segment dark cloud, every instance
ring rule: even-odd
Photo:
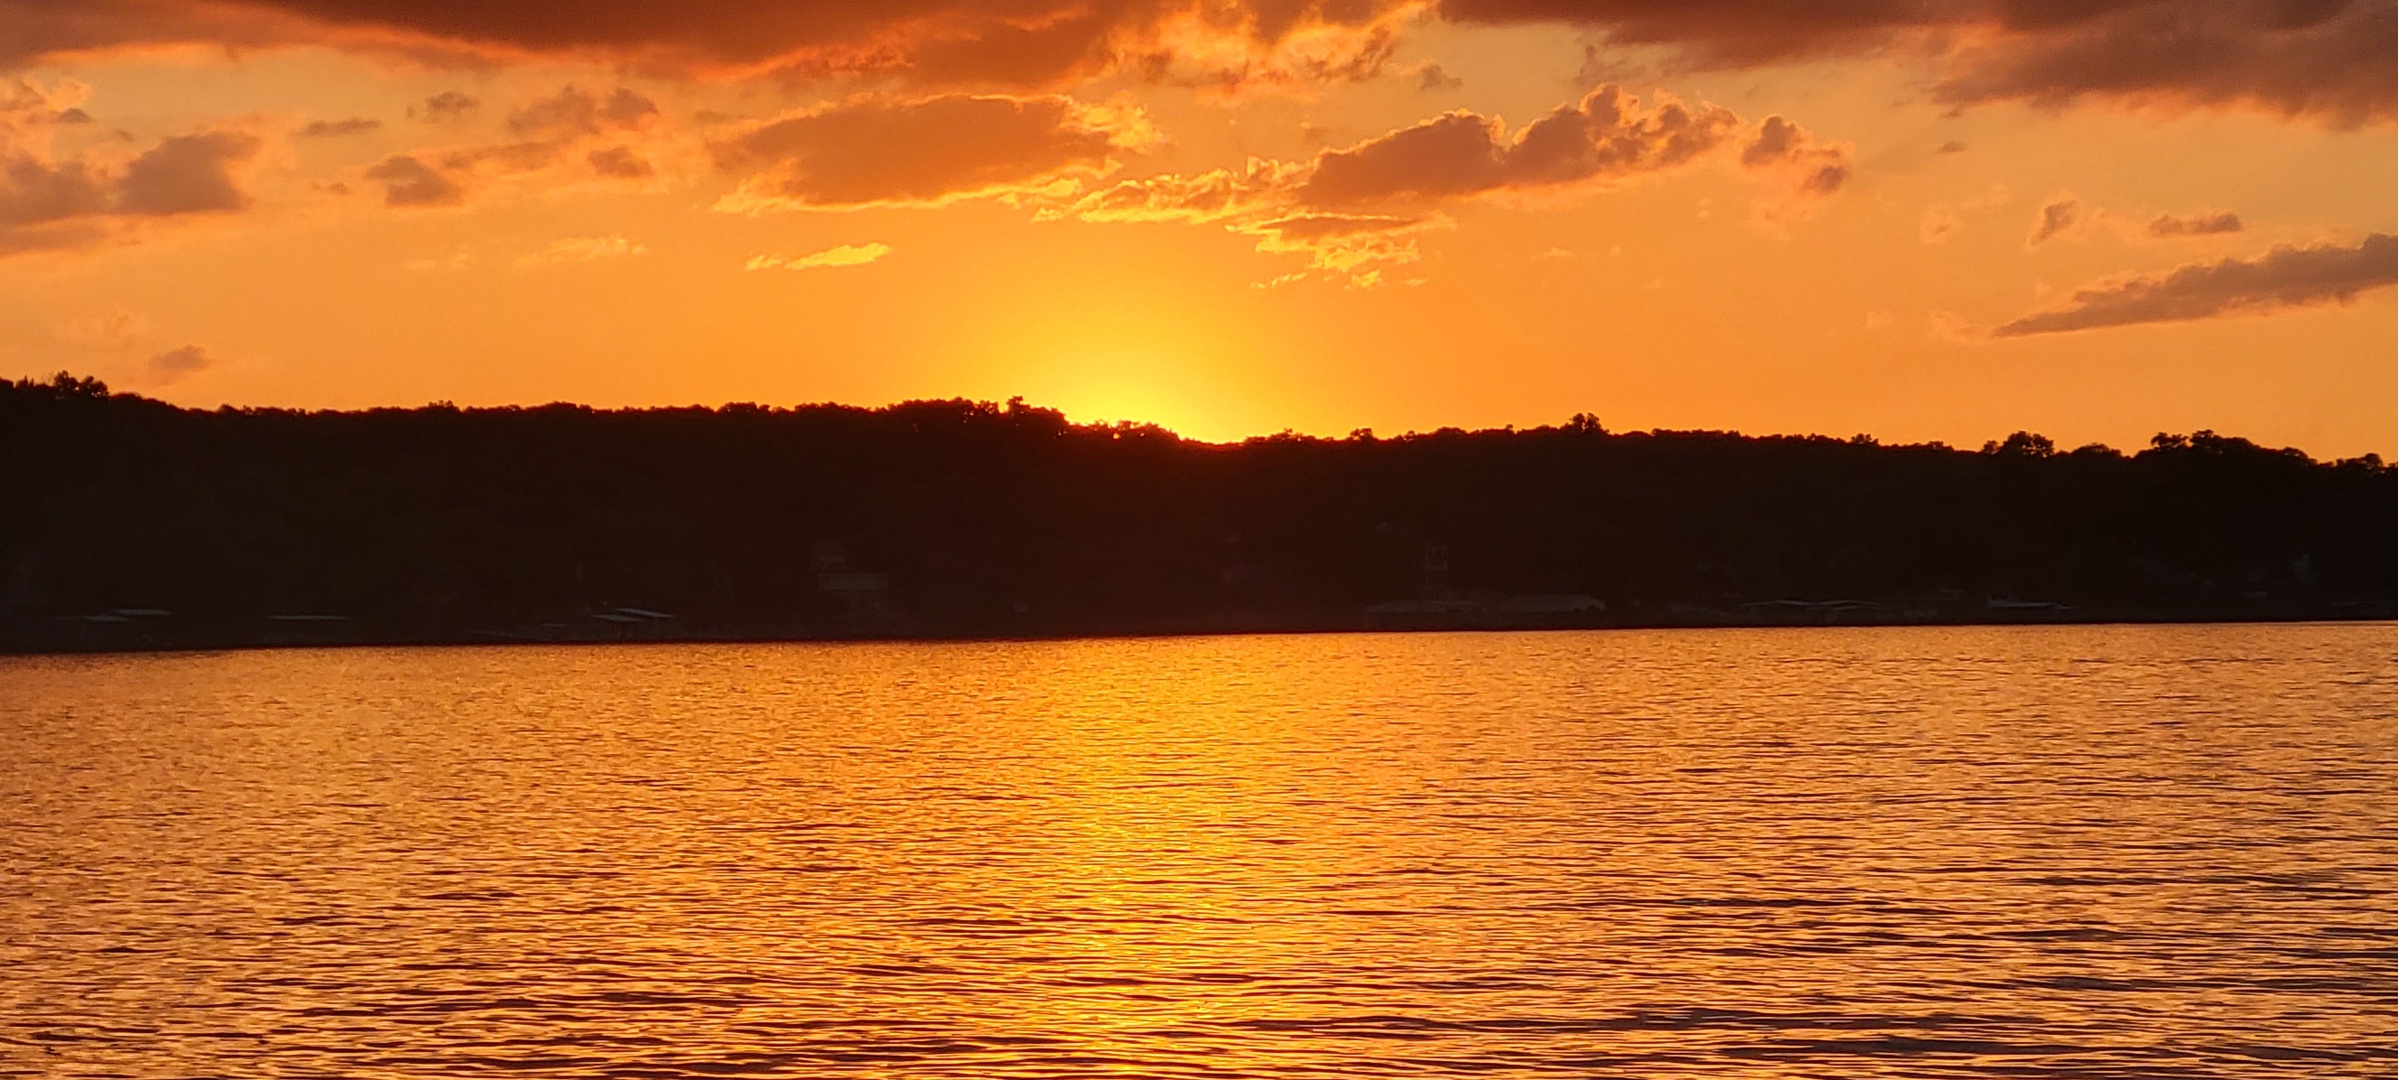
[[[383,126],[382,120],[366,117],[354,117],[338,120],[324,120],[312,121],[294,132],[295,136],[303,138],[323,138],[349,136],[374,132]]]
[[[1381,72],[1416,5],[1408,0],[691,0],[673,5],[636,0],[0,0],[0,70],[93,49],[185,43],[246,47],[287,44],[505,59],[529,54],[607,59],[657,69],[780,71],[797,77],[883,77],[934,87],[1054,88],[1110,71],[1202,85],[1353,80]],[[2345,123],[2398,117],[2398,0],[1437,0],[1441,18],[1471,24],[1563,23],[1594,30],[1616,44],[1657,46],[1690,66],[1745,66],[1833,56],[1904,53],[1937,65],[1939,95],[1957,104],[2007,100],[2060,104],[2096,97],[2180,106],[2242,103]]]
[[[0,0],[0,70],[30,67],[84,53],[121,48],[197,43],[237,47],[263,46],[302,40],[293,19],[269,7],[188,0]]]
[[[1962,104],[2016,99],[2054,106],[2095,98],[2179,106],[2247,105],[2344,124],[2398,118],[2398,4],[2387,0],[2161,0],[2150,3],[2088,4],[2099,13],[2064,24],[2021,28],[1987,48],[1965,50],[1941,88],[1943,98]]]
[[[2189,264],[2164,274],[2130,277],[2080,288],[2063,307],[2029,314],[1996,328],[1994,337],[2013,337],[2149,323],[2200,320],[2223,316],[2353,301],[2361,293],[2398,284],[2398,236],[2373,233],[2354,245],[2276,246],[2259,257]]]
[[[22,152],[0,161],[0,231],[43,225],[73,218],[105,214],[111,209],[110,186],[106,179],[81,162],[48,162]]]
[[[1602,29],[1617,43],[1673,46],[1683,50],[1694,61],[1714,65],[1750,64],[1854,50],[1884,42],[1898,31],[1946,26],[1958,6],[1932,0],[1514,0],[1441,0],[1439,12],[1450,20],[1471,23],[1559,22]]]
[[[236,211],[248,207],[252,201],[238,186],[231,168],[254,157],[264,144],[256,137],[242,132],[222,131],[167,138],[134,160],[117,181],[118,213],[149,216]]]
[[[2242,232],[2245,224],[2237,214],[2227,211],[2215,211],[2188,215],[2162,214],[2152,219],[2147,226],[2149,236],[2164,238],[2215,235]]]
[[[479,111],[482,103],[479,98],[457,91],[445,91],[433,95],[408,110],[410,117],[430,123],[444,122],[462,119]]]
[[[1938,92],[1953,103],[2017,100],[2056,105],[2093,97],[2169,105],[2245,104],[2348,123],[2398,116],[2398,3],[2393,0],[1824,0],[1796,4],[1778,0],[1442,0],[1439,11],[1450,20],[1484,23],[1563,22],[1603,31],[1615,43],[1667,46],[1695,66],[1738,66],[1901,49],[1932,59],[1944,68]]]
[[[556,95],[533,102],[510,113],[506,126],[511,133],[520,136],[574,137],[637,129],[657,117],[658,109],[653,101],[628,89],[619,88],[604,97],[568,85]]]
[[[1755,135],[1741,153],[1741,163],[1748,168],[1786,171],[1794,175],[1796,193],[1805,196],[1823,196],[1832,194],[1844,186],[1852,173],[1847,148],[1820,145],[1802,127],[1775,114],[1762,121]]]
[[[1666,98],[1649,110],[1615,86],[1605,86],[1573,105],[1563,105],[1510,136],[1500,120],[1469,112],[1454,112],[1348,148],[1324,152],[1299,192],[1301,202],[1319,206],[1338,206],[1398,199],[1431,200],[1509,190],[1534,190],[1668,170],[1725,144],[1740,126],[1732,112],[1713,105],[1691,106]]]
[[[384,159],[360,175],[383,186],[385,204],[395,207],[458,206],[476,193],[494,189],[494,181],[524,177],[581,161],[590,171],[571,170],[580,179],[595,175],[609,180],[640,180],[655,175],[654,165],[632,144],[645,140],[661,114],[654,101],[625,87],[596,92],[570,85],[511,109],[502,125],[509,136],[499,141],[426,148]],[[481,107],[481,101],[450,91],[411,111],[422,117]]]
[[[131,220],[241,211],[252,201],[240,187],[234,169],[254,158],[264,143],[254,135],[235,131],[215,131],[166,138],[119,169],[79,159],[53,160],[28,150],[0,147],[0,255],[79,247],[116,235]]]
[[[1095,107],[1056,95],[1027,97],[948,95],[911,102],[864,97],[826,109],[770,121],[711,147],[719,171],[742,178],[739,189],[719,207],[739,211],[938,203],[956,197],[1029,189],[1074,172],[1097,173],[1111,169],[1116,153],[1145,145],[1155,137],[1137,110]]]
[[[634,180],[650,177],[655,173],[654,167],[630,147],[616,146],[593,151],[585,158],[595,173],[608,178]]]
[[[2221,210],[2187,214],[2161,213],[2145,220],[2080,201],[2069,192],[2059,192],[2038,210],[2026,242],[2027,249],[2039,247],[2052,240],[2078,238],[2101,227],[2127,240],[2180,238],[2237,233],[2245,228],[2237,214]]]
[[[1415,71],[1418,89],[1424,92],[1452,91],[1463,88],[1464,80],[1447,72],[1438,64],[1425,64]]]
[[[157,354],[147,361],[148,372],[157,384],[170,384],[215,366],[217,362],[200,346],[187,344],[178,348]]]
[[[383,185],[386,205],[394,207],[427,207],[457,205],[464,201],[467,191],[460,181],[410,155],[395,155],[366,170],[363,176]]]
[[[922,86],[1044,88],[1114,69],[1211,83],[1370,77],[1390,55],[1393,26],[1418,9],[1410,0],[854,0],[850,2],[695,0],[670,5],[639,0],[146,0],[0,0],[0,68],[96,49],[194,42],[229,45],[320,44],[366,50],[506,59],[529,54],[605,58],[650,68],[898,78]]]
[[[2053,239],[2077,233],[2092,216],[2078,199],[2068,194],[2061,194],[2053,197],[2036,212],[2033,228],[2026,240],[2026,247],[2037,247]]]

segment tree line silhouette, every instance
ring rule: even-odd
[[[347,641],[1020,635],[1363,627],[2382,617],[2398,612],[2398,475],[2373,456],[2330,463],[2208,432],[2161,436],[2135,454],[2094,445],[2066,452],[2028,432],[1970,449],[1701,431],[1610,432],[1588,414],[1544,428],[1322,438],[1285,434],[1220,445],[1185,440],[1152,425],[1084,425],[1019,401],[606,410],[570,405],[309,412],[274,409],[184,410],[66,374],[0,384],[0,646],[21,650]]]

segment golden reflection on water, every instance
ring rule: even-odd
[[[348,1075],[1360,1076],[1365,1075],[2380,1077],[2398,1074],[2398,628],[2382,625],[1341,636],[943,645],[374,650],[0,660],[0,1074],[51,1076]]]

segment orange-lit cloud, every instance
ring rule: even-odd
[[[1093,105],[1062,96],[945,95],[913,101],[867,97],[762,123],[711,146],[718,170],[740,179],[737,188],[717,203],[720,210],[744,213],[807,209],[852,209],[871,206],[929,206],[964,198],[1034,192],[1070,175],[1098,175],[1114,170],[1119,155],[1152,146],[1159,137],[1139,108],[1126,105]]]
[[[1451,226],[1447,219],[1436,214],[1417,217],[1367,214],[1303,213],[1236,226],[1237,231],[1258,237],[1257,251],[1280,254],[1302,254],[1308,257],[1307,269],[1363,289],[1384,285],[1383,272],[1391,267],[1417,262],[1421,256],[1414,234]],[[1303,276],[1295,274],[1276,279],[1278,283]]]
[[[1993,337],[2014,337],[2147,323],[2186,321],[2351,301],[2366,291],[2398,285],[2398,236],[2374,234],[2353,245],[2276,246],[2259,257],[2189,264],[2164,274],[2129,277],[2077,289],[2068,303],[2056,309],[2029,314],[1995,328]]]
[[[1415,262],[1420,256],[1413,234],[1451,224],[1436,208],[1452,201],[1513,196],[1554,196],[1622,184],[1718,156],[1760,176],[1781,176],[1774,206],[1832,195],[1851,175],[1848,148],[1822,144],[1787,119],[1775,115],[1750,129],[1730,110],[1710,104],[1688,105],[1663,94],[1649,107],[1616,86],[1607,84],[1511,133],[1503,120],[1466,111],[1453,112],[1296,163],[1252,159],[1242,168],[1128,179],[1044,208],[1041,215],[1107,223],[1169,222],[1216,223],[1257,238],[1260,252],[1308,254],[1311,268],[1350,276],[1354,285],[1375,265]]]
[[[1276,210],[1289,204],[1296,185],[1305,175],[1308,166],[1252,157],[1241,169],[1214,169],[1194,175],[1166,174],[1122,181],[1076,196],[1068,206],[1045,209],[1044,217],[1073,217],[1084,221],[1124,223],[1153,222],[1209,223]]]
[[[744,268],[751,271],[775,269],[798,270],[863,266],[880,260],[895,250],[892,246],[877,241],[856,245],[842,245],[797,257],[769,254],[758,255],[748,260]]]

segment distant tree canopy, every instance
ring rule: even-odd
[[[128,609],[173,612],[187,639],[242,641],[243,627],[277,615],[336,614],[391,640],[438,640],[583,619],[628,605],[727,635],[1094,632],[1195,627],[1348,625],[1362,606],[1394,600],[1568,594],[1602,599],[1617,622],[1706,621],[1764,603],[1854,600],[1968,619],[1996,602],[2063,605],[2087,617],[2280,617],[2387,614],[2398,591],[2398,476],[2373,457],[2329,463],[2215,434],[2161,435],[2135,455],[2093,445],[2067,452],[2025,431],[1973,451],[1845,439],[1664,431],[1611,433],[1587,413],[1552,428],[1325,439],[1287,434],[1213,446],[1144,425],[1079,425],[1022,401],[606,410],[567,405],[320,412],[180,409],[66,375],[0,385],[0,632],[23,648],[52,640],[57,619]]]

